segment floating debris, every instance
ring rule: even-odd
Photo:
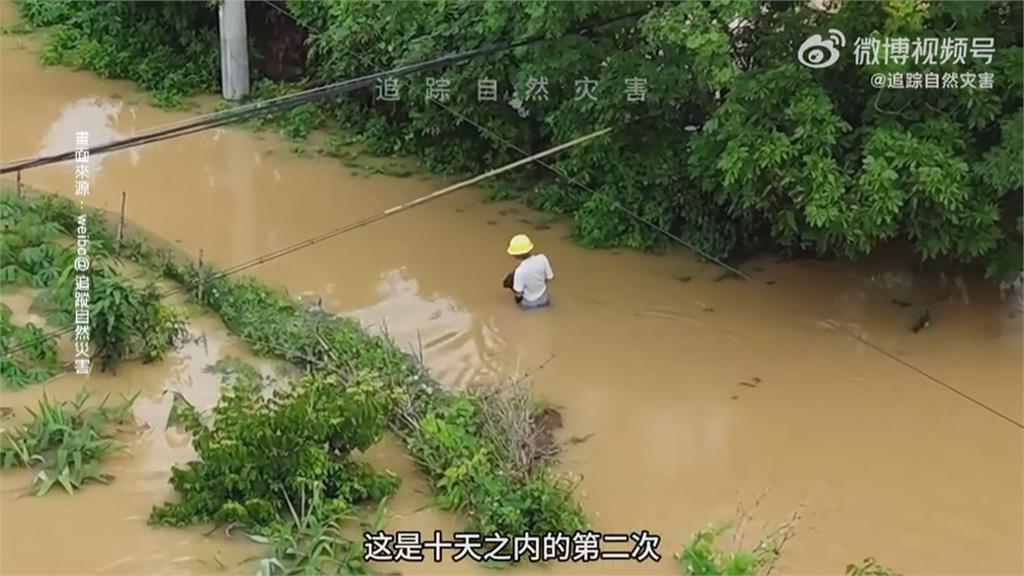
[[[930,309],[925,308],[915,323],[912,328],[912,333],[917,333],[921,330],[930,326],[932,322],[930,315]]]
[[[582,443],[594,436],[594,433],[590,433],[583,436],[579,436],[573,435],[568,441],[568,443],[573,444],[577,444]]]

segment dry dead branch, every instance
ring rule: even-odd
[[[562,426],[561,417],[558,411],[550,407],[538,410],[531,400],[529,384],[525,378],[516,378],[494,386],[473,387],[472,392],[480,401],[486,436],[495,440],[499,448],[507,457],[510,471],[521,478],[527,478],[539,463],[550,463],[556,459],[561,447],[554,437],[553,430]]]

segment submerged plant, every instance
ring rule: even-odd
[[[525,389],[511,397],[500,399],[469,392],[447,393],[440,389],[415,357],[402,352],[389,338],[367,333],[357,322],[322,312],[312,313],[284,294],[251,279],[234,280],[220,276],[207,267],[179,263],[138,245],[131,257],[158,267],[163,275],[183,285],[194,300],[218,313],[231,331],[244,339],[257,354],[284,359],[308,373],[290,389],[268,393],[257,373],[224,363],[219,368],[226,380],[225,392],[208,422],[188,403],[177,400],[171,424],[183,426],[192,434],[198,460],[173,470],[171,482],[181,499],[155,508],[149,519],[155,523],[182,525],[209,522],[239,523],[264,536],[287,520],[290,503],[319,489],[325,502],[350,508],[360,502],[377,500],[393,491],[397,480],[349,459],[352,450],[362,450],[376,442],[387,426],[399,432],[431,479],[445,508],[464,511],[478,529],[508,533],[572,532],[585,526],[586,519],[569,482],[547,470],[552,453],[518,448],[519,439],[501,438],[509,430],[531,439],[537,428],[524,420],[534,408]],[[63,225],[75,222],[75,208],[60,198],[42,197],[35,209]],[[126,296],[118,302],[132,304],[145,302]],[[109,237],[109,230],[98,228],[97,237]],[[125,342],[113,336],[107,342]]]
[[[430,409],[407,435],[406,441],[417,462],[424,468],[433,481],[441,508],[466,512],[471,517],[471,529],[483,533],[498,532],[508,534],[561,532],[568,533],[585,528],[586,520],[581,508],[572,497],[572,489],[567,480],[556,476],[542,466],[526,471],[516,469],[511,454],[504,449],[503,445],[489,435],[485,412],[478,396],[460,394]]]
[[[6,305],[0,304],[0,386],[15,389],[47,380],[60,372],[60,364],[58,359],[56,343],[51,339],[45,338],[42,330],[31,323],[21,326],[16,326],[11,322],[12,312]]]
[[[681,572],[687,576],[766,576],[772,572],[784,546],[795,533],[795,529],[800,517],[799,511],[795,511],[790,519],[780,525],[772,532],[762,537],[754,547],[748,550],[744,549],[742,533],[745,527],[754,517],[751,513],[739,507],[740,520],[733,535],[733,541],[736,551],[728,552],[721,549],[718,541],[723,534],[734,527],[728,523],[714,526],[698,531],[684,548],[678,559]],[[754,502],[755,508],[769,490],[767,489]]]
[[[336,378],[311,374],[288,387],[266,395],[263,381],[257,371],[234,362],[219,365],[225,384],[222,397],[212,412],[211,422],[207,425],[193,407],[181,403],[177,409],[177,418],[191,435],[199,459],[172,470],[171,484],[180,495],[180,500],[153,509],[151,522],[180,526],[207,522],[238,523],[257,533],[269,533],[290,511],[291,503],[301,500],[304,494],[314,494],[334,511],[348,510],[360,502],[378,500],[397,489],[397,478],[389,474],[378,474],[364,464],[349,459],[352,450],[364,450],[380,439],[396,400],[394,391],[383,388],[370,378],[357,378],[343,385]]]
[[[763,573],[762,569],[774,559],[771,555],[756,551],[743,551],[727,553],[718,549],[717,540],[728,528],[727,525],[698,531],[684,549],[679,559],[680,565],[687,576],[756,576]]]
[[[55,196],[18,197],[7,192],[0,196],[0,213],[6,217],[0,227],[0,285],[29,284],[42,290],[32,305],[56,325],[74,326],[76,310],[86,306],[89,311],[89,337],[94,355],[103,370],[115,370],[124,361],[138,356],[146,363],[161,359],[166,352],[181,342],[186,334],[185,321],[177,311],[163,304],[154,285],[140,287],[125,277],[115,264],[118,260],[111,250],[115,238],[103,225],[104,219],[96,213],[83,216],[72,202]],[[88,252],[91,261],[89,271],[84,276],[74,268],[75,252],[67,243],[68,237],[83,221],[90,222]],[[126,252],[136,257],[142,257],[138,243],[126,242]],[[18,373],[13,367],[8,367],[9,372]]]
[[[862,562],[847,565],[845,572],[846,576],[902,576],[899,572],[878,564],[874,558],[865,558]]]
[[[12,430],[0,430],[0,468],[5,469],[16,467],[41,467],[33,482],[36,495],[44,495],[57,483],[70,494],[91,482],[108,483],[112,477],[99,472],[99,464],[103,458],[122,449],[121,445],[108,434],[110,425],[127,421],[135,398],[126,398],[112,406],[107,406],[106,401],[94,408],[84,407],[90,395],[82,389],[71,401],[55,401],[44,395],[39,402],[36,410],[26,409],[32,417],[31,421]]]
[[[275,527],[267,539],[253,538],[258,542],[268,542],[272,547],[271,555],[260,561],[259,576],[267,576],[277,574],[319,576],[329,574],[369,574],[363,558],[363,546],[361,541],[347,539],[342,533],[342,524],[358,519],[347,508],[326,504],[320,490],[314,490],[312,497],[307,499],[304,492],[302,500],[294,504],[289,501],[289,520]],[[371,519],[363,524],[365,531],[376,531],[382,529],[386,511],[387,497],[378,503],[376,512]]]

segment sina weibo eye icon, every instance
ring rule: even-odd
[[[829,67],[839,60],[840,52],[839,48],[846,47],[846,38],[840,30],[830,29],[828,38],[824,38],[819,34],[812,35],[803,42],[798,51],[797,58],[802,65],[813,69],[820,69]]]

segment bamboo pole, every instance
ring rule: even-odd
[[[202,301],[203,293],[203,285],[205,278],[205,274],[203,266],[204,264],[203,259],[204,253],[203,249],[199,249],[198,256],[198,280],[199,284],[197,290],[198,295],[200,301]]]
[[[125,217],[126,201],[126,191],[122,191],[122,199],[120,211],[119,222],[117,232],[116,249],[119,253],[121,243],[124,236]]]

